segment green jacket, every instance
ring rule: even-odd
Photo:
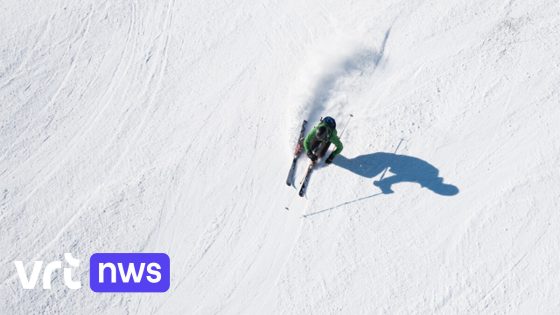
[[[330,132],[329,141],[336,146],[336,150],[332,153],[333,157],[337,155],[343,150],[343,146],[338,136],[337,135],[337,131],[332,129],[328,127],[324,123],[320,123],[311,130],[304,140],[304,147],[307,153],[309,151],[312,140],[316,137],[315,136],[319,127],[323,126],[327,127]]]

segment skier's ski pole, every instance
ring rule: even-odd
[[[353,114],[350,114],[348,119],[339,137],[340,138],[341,138],[347,127],[351,119],[352,117],[353,119]]]
[[[352,117],[353,119],[353,114],[350,114],[348,119],[345,124],[344,127],[341,132],[339,136],[339,138],[342,138],[342,134],[343,135],[345,131],[348,126],[351,119]],[[330,148],[330,145],[329,146]]]

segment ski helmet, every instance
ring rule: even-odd
[[[316,138],[321,141],[323,141],[327,140],[328,136],[328,132],[326,127],[324,126],[320,126],[317,131],[316,134]]]
[[[329,116],[325,117],[324,117],[322,121],[323,122],[328,126],[333,129],[336,129],[336,123],[335,119]]]

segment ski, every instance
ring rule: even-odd
[[[317,162],[311,162],[307,169],[305,176],[302,182],[301,187],[299,191],[299,196],[302,197],[306,194],[307,187],[311,176],[312,171],[316,163]]]
[[[294,156],[291,165],[287,178],[286,183],[290,187],[293,183],[297,162],[297,160],[303,150],[303,143],[305,135],[305,128],[307,121],[303,120],[297,144],[296,145],[294,152]]]

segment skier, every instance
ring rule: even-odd
[[[332,163],[334,157],[342,151],[343,146],[337,134],[336,125],[336,120],[328,116],[321,119],[319,124],[313,128],[305,138],[304,143],[304,147],[307,155],[313,163],[325,155],[331,143],[333,143],[336,147],[336,151],[335,149],[324,162],[328,164]]]

